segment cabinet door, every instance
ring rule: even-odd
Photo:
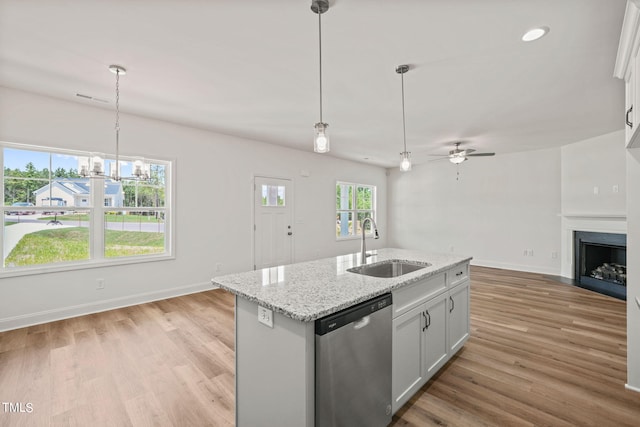
[[[450,352],[450,356],[453,356],[463,345],[469,336],[469,281],[467,281],[455,287],[449,292],[448,309],[449,313],[448,324],[448,340]]]
[[[426,304],[425,310],[423,315],[425,340],[425,380],[427,380],[443,366],[447,359],[447,335],[446,328],[448,301],[448,293],[435,298]]]
[[[422,330],[424,325],[423,316],[425,306],[424,304],[392,320],[393,322],[392,347],[392,412],[396,412],[424,383],[424,334]]]

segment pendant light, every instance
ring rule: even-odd
[[[322,113],[322,45],[321,22],[321,15],[329,9],[329,4],[328,0],[312,0],[311,10],[318,15],[319,31],[319,89],[320,99],[319,103],[320,107],[320,121],[315,124],[314,151],[318,153],[326,153],[330,151],[330,143],[327,131],[328,124],[323,122]]]
[[[403,128],[403,135],[404,151],[400,153],[401,158],[400,167],[400,171],[405,172],[412,170],[411,157],[411,153],[407,151],[406,144],[406,136],[405,113],[404,86],[404,73],[409,72],[409,65],[400,65],[396,68],[396,72],[401,75],[402,89],[402,106]]]
[[[89,157],[79,157],[79,174],[84,177],[110,178],[118,182],[124,178],[120,174],[119,137],[120,130],[119,121],[119,100],[120,96],[119,83],[120,76],[126,74],[126,69],[119,65],[110,65],[109,70],[116,75],[116,97],[115,104],[116,108],[115,127],[115,140],[116,144],[115,157],[115,163],[111,162],[109,174],[104,169],[104,157],[100,154],[94,153]],[[141,159],[136,159],[132,164],[132,175],[124,179],[131,180],[148,180],[150,176],[150,166]]]

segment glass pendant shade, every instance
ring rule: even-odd
[[[409,171],[412,169],[411,159],[410,152],[404,152],[400,153],[401,157],[400,168],[400,170],[404,172]]]
[[[150,175],[150,164],[146,163],[142,159],[138,159],[133,162],[132,175],[138,178],[148,179]]]
[[[95,175],[102,175],[104,172],[104,160],[103,156],[98,155],[94,155],[91,157],[90,164],[90,169],[92,174]]]
[[[326,153],[330,151],[330,143],[326,128],[329,126],[325,123],[320,123],[316,123],[315,128],[314,147],[314,151],[318,153]]]
[[[78,156],[78,174],[84,177],[88,176],[89,174],[89,157],[82,156]]]

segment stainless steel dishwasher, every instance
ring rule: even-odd
[[[388,425],[391,421],[392,323],[392,294],[386,294],[317,320],[315,326],[315,413],[316,427],[335,426],[353,427],[358,426],[375,427]]]

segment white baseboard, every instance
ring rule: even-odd
[[[504,269],[527,272],[551,275],[555,275],[556,276],[560,275],[560,267],[553,269],[548,267],[506,263],[502,262],[487,260],[482,260],[473,258],[470,265],[473,265],[494,268]]]
[[[625,384],[625,388],[628,390],[640,393],[640,389],[639,387],[635,387],[628,384]]]
[[[33,313],[0,319],[0,332],[21,328],[84,315],[160,300],[204,291],[219,288],[210,282],[195,284],[152,292],[143,293],[78,305]]]

